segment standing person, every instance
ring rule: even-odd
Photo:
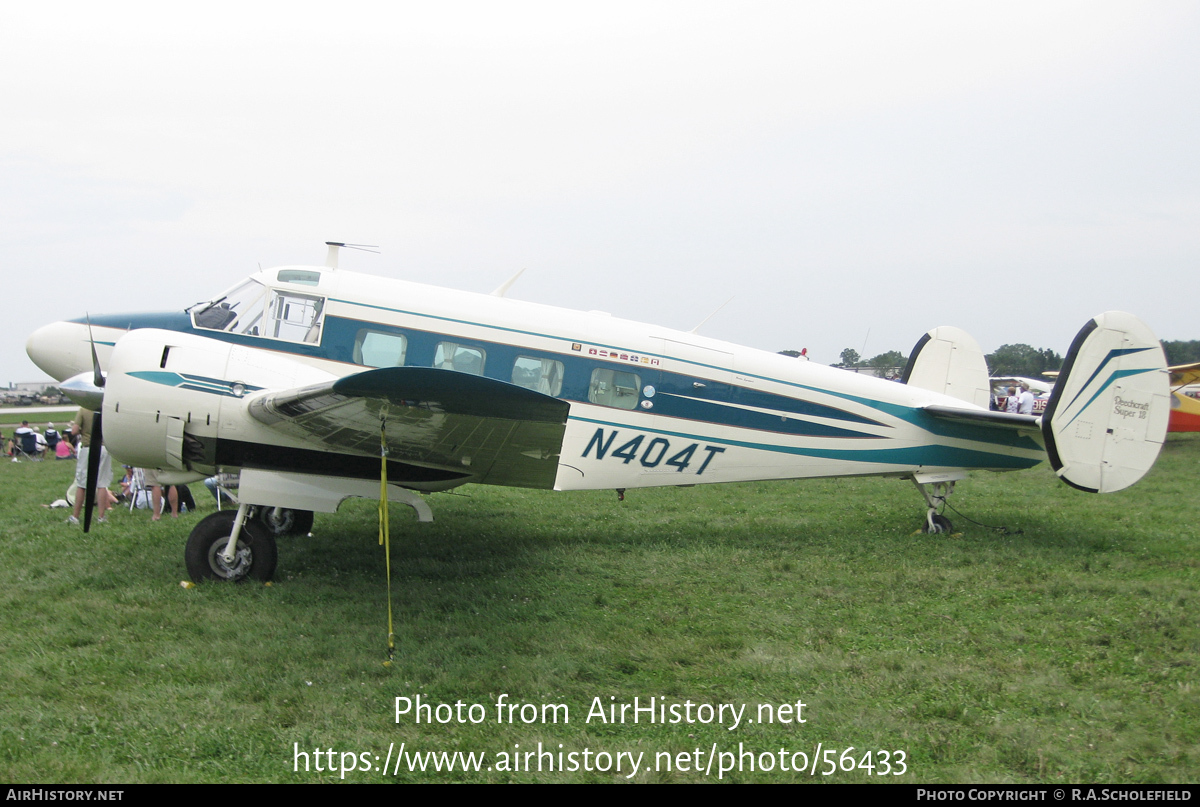
[[[1018,409],[1019,413],[1031,415],[1033,412],[1034,396],[1030,390],[1028,383],[1022,381]]]
[[[1005,412],[1014,414],[1018,413],[1019,401],[1017,393],[1017,388],[1014,386],[1008,386],[1005,410]]]
[[[164,486],[158,481],[156,469],[143,469],[146,486],[150,488],[152,497],[152,521],[159,521],[163,512]],[[175,486],[166,486],[166,500],[170,506],[173,518],[178,518],[179,512],[179,499]]]
[[[79,441],[75,479],[77,490],[73,512],[66,522],[70,524],[79,524],[79,518],[86,497],[87,473],[94,413],[81,407],[76,419],[71,426],[71,434],[78,437]],[[111,503],[111,495],[107,489],[112,481],[111,458],[101,444],[97,448],[101,453],[99,472],[97,482],[96,496],[99,509],[99,522],[103,524],[106,520],[106,513]]]

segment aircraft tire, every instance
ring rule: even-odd
[[[228,542],[236,517],[236,511],[227,510],[211,514],[197,524],[189,536],[185,550],[185,561],[189,575],[193,581],[220,580],[239,582],[249,579],[268,581],[272,578],[277,564],[277,552],[275,538],[257,522],[247,519],[239,535],[235,560],[231,566],[219,557]]]
[[[929,534],[950,534],[953,530],[953,526],[951,521],[943,515],[939,514],[934,514],[932,518],[933,524],[932,529],[927,523],[923,531]]]
[[[310,532],[314,521],[314,512],[283,508],[278,519],[272,517],[274,508],[261,506],[258,510],[258,519],[267,531],[276,536],[294,534],[304,535]]]

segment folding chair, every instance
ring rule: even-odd
[[[133,473],[132,480],[129,491],[129,508],[131,513],[136,507],[141,496],[144,503],[144,509],[152,509],[153,505],[153,500],[150,489],[146,486],[145,482],[144,471],[140,468],[134,468]]]
[[[236,492],[239,486],[240,478],[239,474],[222,473],[204,480],[205,486],[216,498],[218,510],[222,509],[222,502],[235,508],[240,504]]]
[[[37,435],[31,431],[21,433],[17,433],[14,437],[14,461],[18,461],[20,456],[24,456],[34,461],[40,461],[41,457],[37,440]]]

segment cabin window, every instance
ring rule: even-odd
[[[433,366],[440,369],[445,369],[477,375],[482,375],[486,356],[485,352],[480,349],[449,342],[442,342],[437,345]]]
[[[546,395],[557,397],[561,391],[564,368],[562,363],[552,359],[547,359],[521,356],[516,359],[512,375],[512,384],[533,390]]]
[[[353,357],[355,363],[372,367],[396,367],[405,365],[407,341],[403,335],[366,329],[360,329],[356,337]]]
[[[589,401],[596,404],[632,410],[637,406],[641,385],[640,376],[635,373],[611,369],[597,369],[592,372],[588,395]]]

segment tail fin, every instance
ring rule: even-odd
[[[1153,466],[1165,437],[1170,406],[1168,376],[1163,348],[1149,328],[1137,318],[1124,312],[1106,312],[1090,320],[1080,331],[1071,346],[1042,419],[1042,431],[1051,464],[1062,481],[1084,491],[1105,493],[1120,490],[1137,482]]]
[[[984,355],[977,342],[963,330],[950,326],[941,326],[926,333],[918,342],[911,353],[902,378],[903,383],[919,388],[945,394],[987,409],[989,404],[990,386],[988,371]]]

